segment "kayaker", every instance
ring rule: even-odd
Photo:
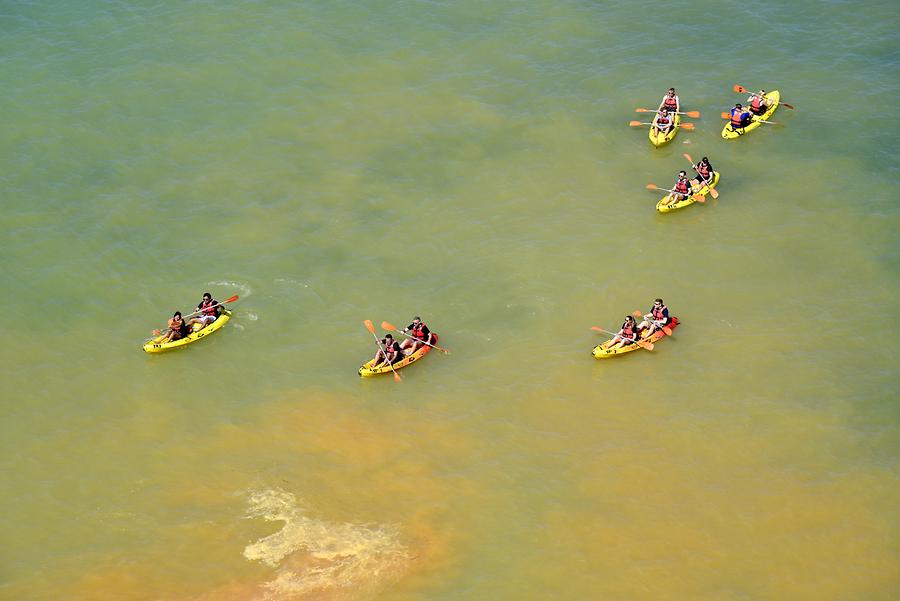
[[[660,329],[664,326],[669,324],[671,320],[669,316],[669,312],[667,307],[661,298],[654,299],[653,305],[642,321],[637,327],[638,333],[649,328],[649,335]]]
[[[664,205],[668,205],[675,201],[679,201],[686,200],[691,195],[692,191],[691,183],[687,180],[687,175],[685,171],[680,171],[673,187],[674,191],[669,194]]]
[[[392,334],[386,334],[385,338],[380,341],[385,352],[384,353],[380,347],[375,354],[373,368],[379,367],[387,363],[393,364],[405,355],[399,345],[393,338]]]
[[[188,335],[189,331],[187,324],[183,320],[182,315],[180,311],[176,311],[171,319],[168,320],[168,334],[166,335],[165,342],[170,342],[178,340]]]
[[[666,108],[661,108],[652,122],[652,127],[657,133],[657,135],[663,135],[669,132],[674,123]]]
[[[219,315],[221,306],[219,302],[213,299],[210,293],[207,292],[203,294],[201,302],[197,306],[198,316],[188,321],[187,325],[191,327],[196,323],[201,324],[201,329],[207,325],[215,321]]]
[[[736,103],[734,108],[731,111],[730,123],[733,130],[745,128],[751,122],[751,114],[744,109],[740,103]]]
[[[634,317],[628,315],[625,319],[619,331],[606,346],[607,349],[620,348],[628,344],[633,344],[637,339],[638,331]]]
[[[680,111],[680,102],[678,97],[674,88],[669,88],[666,94],[663,98],[658,109],[659,110],[665,108],[670,113],[674,114]]]
[[[414,338],[407,338],[400,344],[400,348],[405,351],[409,349],[406,353],[408,355],[414,353],[424,345],[422,341],[431,343],[431,336],[429,328],[424,324],[419,316],[415,316],[412,322],[402,331],[410,334]]]
[[[767,111],[770,106],[766,98],[766,94],[765,90],[761,90],[753,95],[752,93],[748,100],[749,104],[748,108],[751,113],[757,116],[761,116]]]
[[[695,181],[698,188],[702,188],[707,183],[711,181],[714,171],[707,157],[704,156],[698,164],[693,166],[693,170],[697,171],[697,176],[691,180],[691,185],[693,186]]]

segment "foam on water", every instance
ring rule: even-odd
[[[395,525],[374,525],[330,522],[306,516],[293,494],[279,489],[250,491],[247,517],[284,522],[283,529],[247,546],[243,553],[246,558],[277,569],[275,578],[264,585],[266,592],[262,599],[288,599],[303,598],[310,593],[327,591],[336,594],[328,598],[340,598],[342,590],[356,598],[372,593],[381,585],[399,575],[410,558],[406,548],[399,540],[399,531]]]

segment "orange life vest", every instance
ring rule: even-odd
[[[674,188],[675,191],[681,194],[688,194],[690,190],[689,184],[686,179],[682,180],[680,179],[676,181]]]
[[[667,308],[663,305],[659,307],[654,306],[651,312],[654,320],[659,321],[665,319],[664,312]]]
[[[215,317],[217,316],[218,304],[213,298],[208,301],[201,301],[199,308],[204,315],[210,315]]]
[[[709,166],[705,163],[702,162],[697,165],[697,170],[699,175],[705,180],[710,179],[711,172]]]
[[[426,339],[426,335],[424,333],[425,326],[423,322],[419,322],[419,324],[413,326],[411,330],[412,335],[416,338],[423,341]]]
[[[666,127],[671,123],[671,119],[667,116],[661,115],[663,114],[658,114],[657,119],[657,127],[661,128]]]
[[[731,112],[731,124],[733,128],[739,128],[743,127],[743,121],[742,117],[743,113],[742,109],[733,108]]]
[[[762,104],[762,100],[758,95],[754,95],[751,101],[751,106],[754,110],[758,112],[762,112],[763,105]]]
[[[670,96],[667,94],[664,98],[664,107],[670,111],[677,111],[677,104],[675,96]]]

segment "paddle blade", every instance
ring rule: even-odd
[[[643,316],[642,312],[639,310],[634,310],[631,315],[636,318],[639,318]]]
[[[655,190],[660,188],[654,184],[650,183],[649,183],[644,187],[649,190]]]
[[[722,112],[721,114],[721,118],[724,119],[730,119],[730,114],[726,112]]]
[[[401,382],[401,378],[399,374],[395,371],[394,374],[394,380],[397,382]]]
[[[223,303],[221,304],[225,304],[234,302],[238,300],[240,296],[236,295],[235,295],[221,302]]]
[[[781,102],[780,105],[792,110],[793,110],[796,108],[792,105],[787,103]]]
[[[695,118],[699,118],[700,116],[700,112],[698,111],[689,111],[685,113],[687,117]]]
[[[693,200],[700,203],[705,203],[705,199],[706,200],[704,196],[700,194],[697,194],[692,196]]]
[[[689,154],[685,153],[684,155],[683,153],[684,158],[686,158],[693,166],[694,164],[694,163],[691,156]]]
[[[733,85],[733,91],[737,93],[747,93],[750,91],[738,84]]]
[[[161,330],[157,329],[153,329],[151,333],[155,336],[160,336],[161,334]]]
[[[592,326],[590,329],[594,331],[603,332],[605,332],[606,331],[597,326]]]
[[[645,349],[649,351],[653,351],[654,347],[653,343],[648,342],[644,341],[638,341],[638,345]]]
[[[388,322],[384,321],[383,321],[381,325],[382,329],[390,331],[397,331],[397,328],[393,325]]]
[[[710,194],[714,199],[718,199],[719,195],[718,191],[714,188],[710,188],[709,190]]]
[[[639,108],[635,109],[635,112],[642,113],[651,112],[655,112],[650,109],[642,108]]]
[[[629,126],[635,127],[640,126],[643,124],[639,121],[634,120],[636,121],[631,121],[629,122]]]
[[[672,334],[672,329],[667,326],[665,326],[661,328],[665,335],[671,336]]]
[[[363,322],[365,326],[374,336],[375,332],[375,328],[371,320],[366,319],[366,320]]]
[[[679,126],[687,131],[694,131],[694,124],[692,123],[683,123]]]

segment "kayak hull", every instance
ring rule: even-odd
[[[199,330],[195,330],[187,336],[175,341],[169,342],[163,342],[165,335],[161,335],[154,338],[143,345],[143,350],[148,353],[153,354],[165,352],[178,349],[193,343],[206,337],[222,328],[227,324],[231,317],[231,311],[225,310],[214,322]]]
[[[719,172],[713,172],[713,176],[710,183],[702,187],[686,199],[671,203],[666,206],[665,202],[669,195],[664,196],[656,205],[656,210],[662,213],[665,213],[687,207],[695,203],[694,195],[699,194],[705,197],[709,193],[711,188],[715,188],[719,181],[720,177]]]
[[[374,358],[360,367],[358,372],[361,377],[371,377],[379,375],[393,373],[391,366],[385,365],[373,368]],[[414,353],[393,364],[393,370],[398,370],[419,360],[431,351],[431,347],[424,345]],[[438,335],[432,331],[432,336],[431,343],[436,344],[438,340]]]
[[[627,344],[619,348],[609,349],[608,347],[610,340],[594,347],[592,351],[593,356],[597,359],[603,359],[610,358],[644,348],[636,343]],[[665,332],[658,330],[648,337],[646,329],[642,335],[642,340],[654,343],[666,336]],[[679,323],[678,318],[673,317],[667,327],[674,330]]]
[[[681,116],[676,114],[673,119],[673,126],[668,133],[662,135],[658,135],[654,128],[651,126],[649,133],[650,142],[656,147],[660,147],[670,142],[675,136],[680,128]]]
[[[780,100],[780,92],[774,89],[765,96],[770,105],[767,111],[761,116],[752,115],[751,121],[746,127],[733,129],[730,122],[726,124],[722,131],[722,138],[727,139],[736,139],[742,136],[746,133],[755,129],[761,126],[760,120],[768,121],[778,107]]]

